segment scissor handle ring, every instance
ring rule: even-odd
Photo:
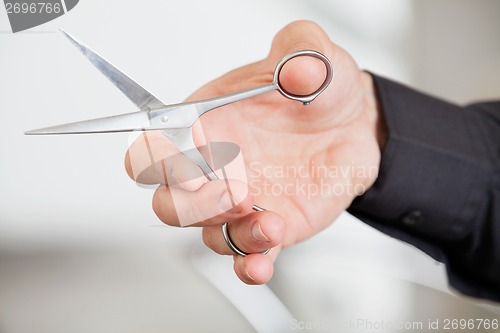
[[[274,74],[273,83],[277,85],[277,90],[284,96],[290,99],[299,101],[306,105],[310,104],[314,99],[326,89],[332,80],[333,76],[333,68],[331,63],[329,59],[321,53],[313,50],[300,50],[287,54],[278,64],[275,70]],[[326,72],[326,77],[323,83],[317,90],[310,94],[304,95],[299,95],[291,93],[285,90],[281,84],[279,78],[281,71],[283,67],[288,61],[292,59],[301,56],[310,56],[321,60],[325,64]]]

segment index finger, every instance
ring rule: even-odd
[[[133,141],[125,155],[125,168],[130,178],[140,184],[163,184],[176,185],[183,181],[183,188],[195,190],[201,186],[206,180],[198,166],[192,162],[183,154],[159,131],[152,131],[148,132],[143,132]],[[177,175],[173,174],[177,171]]]

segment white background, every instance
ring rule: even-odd
[[[151,191],[137,187],[124,173],[123,160],[128,138],[127,134],[84,136],[24,137],[25,130],[78,120],[135,111],[135,107],[76,51],[56,28],[61,27],[81,39],[166,103],[180,102],[199,86],[234,68],[264,57],[277,30],[295,19],[311,19],[322,25],[332,39],[352,53],[361,67],[457,103],[500,97],[500,19],[500,3],[493,1],[412,1],[408,0],[360,1],[293,0],[211,1],[110,1],[82,0],[70,13],[42,26],[12,35],[4,9],[0,14],[0,332],[215,332],[252,331],[252,325],[201,275],[191,261],[193,246],[201,242],[198,230],[164,228],[150,209]],[[282,254],[271,287],[296,318],[303,321],[371,319],[401,321],[465,315],[490,316],[499,309],[449,294],[443,267],[411,247],[380,234],[345,214],[320,236]],[[231,261],[221,264],[230,268]]]

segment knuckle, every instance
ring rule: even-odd
[[[159,219],[164,223],[171,226],[179,226],[179,220],[175,210],[170,196],[168,190],[161,187],[156,190],[152,200],[152,207],[154,212]]]
[[[219,244],[216,240],[215,234],[216,232],[220,232],[216,226],[211,226],[207,227],[202,228],[202,239],[205,245],[216,253],[220,255],[223,255],[227,253],[225,252],[223,247],[226,244]]]
[[[161,203],[159,191],[158,190],[154,193],[152,201],[152,208],[156,215],[161,219],[161,211],[162,211],[161,207]]]
[[[203,227],[202,230],[202,239],[204,243],[207,247],[212,248],[213,246],[213,239],[212,230],[209,228],[211,227]]]
[[[132,164],[129,151],[127,151],[125,155],[124,162],[125,166],[125,170],[130,179],[134,180],[134,181],[136,180],[133,171]]]

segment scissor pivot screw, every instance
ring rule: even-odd
[[[168,120],[169,120],[167,115],[165,115],[161,117],[161,122],[164,123],[168,122]]]

